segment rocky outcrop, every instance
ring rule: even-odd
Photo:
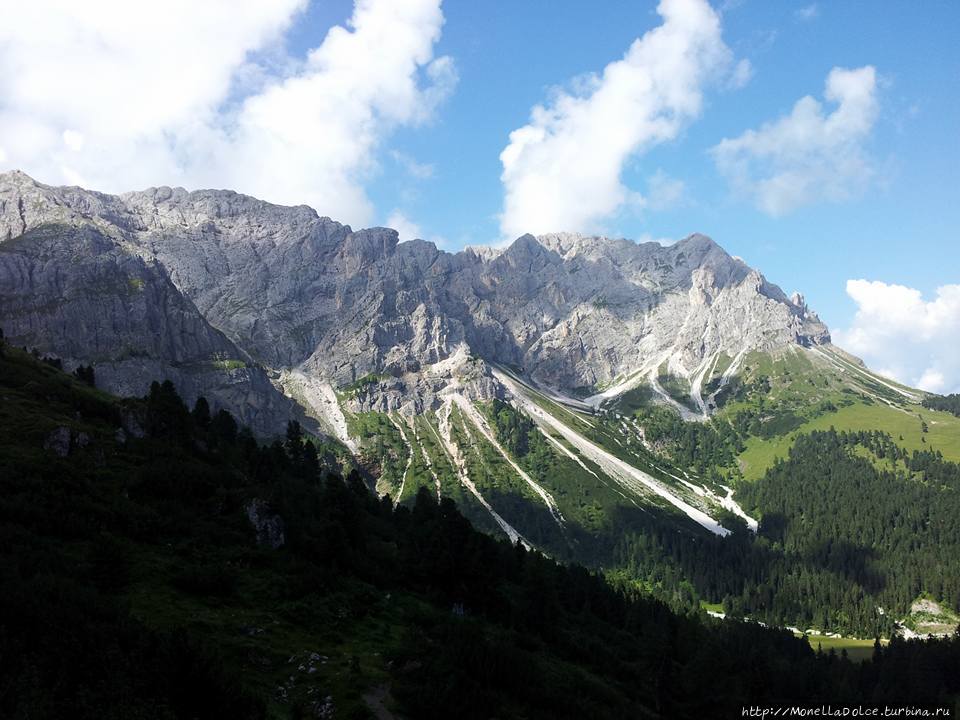
[[[65,426],[58,426],[45,437],[43,445],[44,450],[51,452],[59,457],[64,458],[73,452],[87,447],[91,442],[90,436],[86,433],[81,431],[77,431]]]
[[[452,255],[420,240],[400,244],[395,230],[377,228],[355,231],[305,207],[281,207],[231,192],[158,188],[117,196],[43,185],[18,172],[0,175],[0,297],[3,326],[11,342],[58,353],[66,363],[93,362],[100,385],[115,392],[142,394],[153,378],[170,377],[189,399],[203,393],[261,431],[278,430],[292,410],[269,381],[285,388],[291,372],[345,392],[351,409],[418,412],[440,406],[440,395],[451,385],[480,398],[503,392],[489,370],[494,362],[518,368],[538,383],[564,389],[597,387],[668,361],[672,371],[693,378],[716,355],[829,342],[829,332],[799,296],[790,297],[704,235],[694,235],[671,246],[572,234],[524,235],[503,250],[469,249]]]
[[[285,525],[281,517],[274,512],[266,501],[254,498],[245,507],[246,514],[256,533],[256,541],[258,545],[272,549],[278,549],[285,544]]]
[[[48,434],[44,441],[43,445],[44,449],[62,458],[69,456],[71,445],[71,431],[69,427],[61,426],[56,428]]]

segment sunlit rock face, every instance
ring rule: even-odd
[[[671,246],[573,234],[524,235],[502,250],[468,249],[452,255],[420,240],[399,244],[396,232],[382,227],[355,231],[306,207],[281,207],[228,191],[159,188],[113,196],[78,189],[48,187],[16,172],[0,175],[0,292],[2,325],[10,341],[58,354],[69,363],[94,362],[99,382],[118,392],[141,393],[153,378],[170,377],[188,398],[203,393],[262,432],[281,427],[292,407],[268,379],[292,370],[335,390],[363,380],[362,388],[343,400],[358,410],[424,411],[435,407],[450,387],[479,398],[502,393],[488,366],[498,362],[519,369],[536,381],[562,389],[593,388],[668,362],[671,371],[693,379],[716,354],[830,342],[828,331],[799,295],[791,298],[704,235],[693,235]]]

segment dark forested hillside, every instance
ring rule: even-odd
[[[943,460],[938,452],[902,450],[890,436],[877,432],[839,432],[832,430],[801,435],[785,461],[778,460],[760,481],[741,484],[736,496],[747,510],[761,519],[758,536],[742,531],[727,539],[709,538],[693,543],[669,529],[653,527],[623,535],[616,560],[629,577],[643,578],[663,597],[679,608],[703,600],[723,604],[727,615],[746,616],[772,624],[811,627],[862,637],[890,636],[918,597],[934,597],[955,613],[960,609],[960,529],[955,520],[960,514],[960,465]]]
[[[743,501],[764,511],[761,534],[790,556],[810,561],[848,582],[855,593],[873,596],[878,606],[903,613],[920,593],[928,593],[955,608],[960,608],[960,527],[955,520],[960,516],[960,466],[944,461],[938,453],[928,451],[908,453],[897,446],[890,437],[878,432],[843,432],[829,431],[800,436],[786,461],[776,463],[761,482],[743,488]]]
[[[328,449],[315,447],[292,423],[285,439],[263,447],[225,412],[215,412],[203,401],[189,411],[170,384],[155,384],[144,400],[120,401],[19,351],[6,348],[0,365],[0,716],[15,718],[155,718],[368,717],[384,706],[409,718],[739,717],[741,705],[781,702],[953,702],[960,689],[960,640],[894,642],[861,666],[836,656],[820,656],[786,631],[674,613],[664,603],[578,567],[566,566],[475,531],[450,502],[421,489],[410,509],[376,498],[360,475],[338,476]],[[788,524],[770,542],[805,551],[812,540]],[[850,443],[838,436],[810,441],[823,444],[802,452],[835,452],[838,468]],[[755,493],[756,502],[775,502],[779,476],[775,473]],[[897,458],[924,473],[938,466],[937,458]],[[945,543],[953,536],[932,517],[930,531]],[[875,528],[886,549],[899,541]],[[957,480],[938,474],[941,485]]]

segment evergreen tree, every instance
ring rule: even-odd
[[[218,443],[225,445],[232,445],[236,443],[238,438],[238,428],[237,423],[230,412],[224,409],[219,409],[211,421],[210,428],[212,434]]]
[[[146,432],[153,437],[174,439],[185,443],[190,437],[192,425],[190,413],[170,380],[165,380],[161,383],[153,381],[146,399]]]
[[[211,414],[209,404],[205,397],[199,396],[196,401],[191,414],[196,427],[202,430],[209,429],[211,422]]]
[[[300,423],[296,420],[289,420],[287,425],[285,437],[286,437],[285,446],[291,462],[294,467],[300,467],[303,455],[303,432]]]
[[[74,375],[82,382],[92,387],[96,387],[94,369],[92,365],[88,366],[85,366],[81,364],[74,371]]]

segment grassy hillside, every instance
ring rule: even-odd
[[[635,425],[642,429],[643,446],[636,455],[706,488],[728,485],[738,490],[734,496],[760,524],[758,535],[747,542],[709,539],[702,547],[665,535],[625,537],[620,565],[654,587],[670,588],[670,597],[688,597],[685,580],[702,602],[776,624],[815,628],[865,637],[894,632],[896,620],[910,628],[911,604],[919,591],[929,591],[934,600],[956,610],[960,598],[953,558],[960,548],[948,518],[960,492],[960,418],[918,404],[921,394],[876,376],[831,348],[808,350],[797,347],[773,355],[756,353],[741,358],[738,372],[725,385],[716,369],[705,385],[707,396],[716,392],[717,411],[708,422],[684,422],[655,388],[642,384],[608,404],[594,420],[597,431]],[[651,559],[658,553],[670,557],[682,580]]]
[[[395,415],[370,415],[351,419],[367,455],[379,458],[377,490],[409,504],[421,486],[453,499],[475,527],[499,537],[518,538],[554,558],[604,569],[684,610],[711,603],[766,622],[869,637],[894,633],[898,619],[909,627],[910,604],[921,590],[952,608],[960,599],[958,586],[941,578],[953,567],[949,554],[959,541],[905,528],[915,540],[911,554],[900,549],[905,520],[878,499],[903,496],[904,503],[922,514],[910,522],[921,523],[954,504],[954,463],[960,442],[960,418],[917,405],[904,394],[912,392],[875,376],[835,351],[789,348],[775,355],[755,353],[736,360],[740,371],[725,383],[722,373],[736,361],[719,357],[704,387],[720,406],[710,422],[688,422],[658,396],[661,390],[641,384],[596,413],[525,384],[509,370],[502,371],[513,396],[509,402],[471,403],[461,398],[414,420]],[[841,433],[836,474],[821,495],[845,488],[827,512],[835,521],[830,528],[801,520],[817,498],[804,499],[804,485],[795,479],[810,474],[809,488],[834,471],[810,450],[792,458],[791,450],[820,430]],[[693,517],[702,511],[734,533],[732,538],[714,538]],[[873,508],[872,524],[892,528],[882,552],[876,530],[861,523],[865,508]],[[736,500],[760,523],[757,535],[748,532]],[[912,493],[913,487],[939,486],[944,494]],[[834,451],[830,433],[822,441]],[[785,546],[784,526],[793,544]],[[776,464],[788,462],[789,474]]]
[[[847,406],[813,417],[786,434],[771,438],[751,437],[746,441],[744,450],[739,456],[744,477],[748,480],[758,479],[772,466],[776,458],[784,459],[798,436],[811,431],[833,428],[852,431],[867,430],[882,430],[894,437],[898,445],[909,451],[927,449],[939,451],[949,460],[960,463],[960,418],[948,413],[910,404],[894,407],[857,400]],[[922,431],[925,423],[928,431]]]
[[[861,662],[869,659],[874,656],[876,640],[838,637],[813,634],[803,636],[813,649],[828,654],[831,650],[839,654],[845,654],[852,662]]]
[[[715,424],[726,422],[733,426],[740,437],[737,453],[739,471],[746,480],[757,480],[772,466],[776,458],[784,459],[798,437],[813,431],[834,428],[840,431],[878,430],[890,434],[903,450],[939,450],[948,461],[960,462],[960,418],[948,412],[923,406],[925,394],[872,373],[840,350],[831,347],[807,349],[797,346],[785,348],[772,354],[754,352],[743,357],[735,374],[723,385],[722,373],[730,364],[725,356],[718,359],[703,383],[705,398],[715,393]],[[658,399],[648,386],[642,384],[612,404],[612,409],[630,415],[655,405]],[[723,473],[733,481],[739,478]]]

